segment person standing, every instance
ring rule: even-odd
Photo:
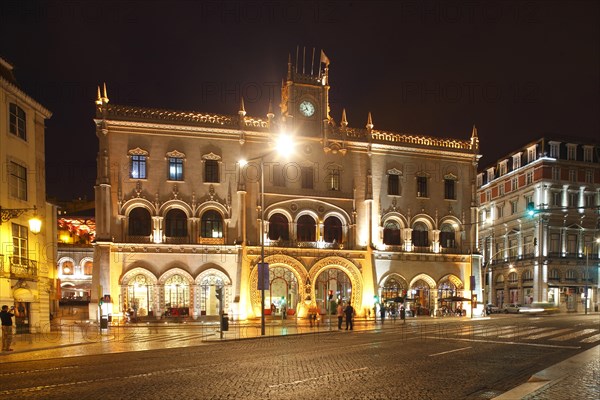
[[[9,309],[7,305],[3,305],[0,312],[0,318],[2,330],[2,351],[14,351],[10,347],[12,340],[12,317],[14,317],[13,313],[9,312]],[[14,310],[14,305],[11,309],[11,311]]]
[[[353,307],[352,307],[350,303],[348,303],[348,304],[344,310],[344,312],[346,319],[346,330],[350,329],[351,331],[353,328],[353,317],[355,313],[355,311]]]
[[[337,308],[338,327],[338,331],[342,329],[342,325],[344,314],[344,309],[342,303],[343,302],[339,302]]]

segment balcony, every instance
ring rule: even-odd
[[[9,258],[10,262],[10,274],[12,278],[29,279],[36,279],[38,271],[38,265],[37,261],[17,256],[12,256]]]

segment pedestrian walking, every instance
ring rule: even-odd
[[[0,312],[0,318],[2,330],[2,351],[14,351],[10,347],[12,340],[12,318],[15,315],[11,312],[9,312],[9,308],[7,305],[3,305]],[[13,311],[14,309],[14,305],[10,310]]]
[[[342,302],[339,302],[337,308],[338,327],[338,331],[342,329],[342,325],[344,314],[344,310]]]
[[[350,303],[348,303],[348,304],[344,310],[344,312],[346,319],[346,330],[350,329],[351,331],[353,328],[353,317],[355,313],[355,311],[353,307],[352,307]]]

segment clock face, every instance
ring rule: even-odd
[[[299,109],[302,115],[308,117],[312,116],[315,112],[315,106],[309,101],[302,101],[299,106]]]

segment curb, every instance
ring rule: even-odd
[[[600,345],[598,345],[563,361],[539,372],[535,374],[525,383],[501,395],[493,398],[496,400],[510,400],[521,399],[547,386],[550,386],[568,376],[573,369],[598,359],[600,352]]]

